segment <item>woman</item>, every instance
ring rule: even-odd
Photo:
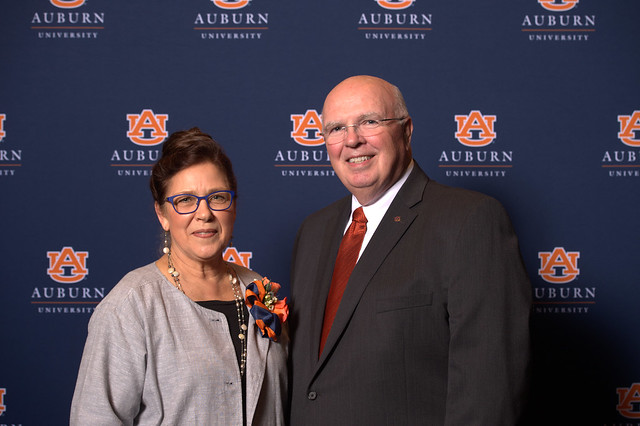
[[[263,306],[255,286],[269,282],[249,269],[224,261],[222,256],[231,239],[236,213],[236,181],[230,161],[216,142],[196,128],[172,134],[164,144],[161,158],[152,170],[151,187],[158,219],[165,232],[164,255],[155,262],[127,274],[100,303],[90,319],[88,336],[81,363],[71,410],[71,425],[126,424],[276,425],[284,423],[287,383],[286,361],[288,338],[285,331],[276,336],[287,316],[282,301],[278,302],[279,315],[262,310],[274,323],[270,328],[262,321],[256,322],[247,309],[243,296],[248,285],[255,293],[248,291],[256,306]]]

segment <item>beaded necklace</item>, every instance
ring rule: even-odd
[[[247,326],[245,323],[245,316],[243,306],[244,300],[241,293],[241,289],[237,279],[233,274],[229,267],[227,265],[227,274],[233,291],[238,321],[239,331],[238,338],[241,340],[242,348],[240,363],[240,373],[244,378],[247,356],[247,346],[246,337]],[[167,254],[168,262],[168,272],[172,277],[176,288],[186,295],[179,280],[180,273],[175,268],[172,261],[170,250],[166,246],[162,251]]]

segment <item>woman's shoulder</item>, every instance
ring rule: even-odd
[[[239,278],[241,282],[245,283],[245,285],[257,279],[259,280],[262,279],[262,275],[242,265],[232,262],[228,262],[229,267],[231,267]]]
[[[132,270],[125,274],[122,278],[116,285],[112,291],[118,290],[122,290],[126,291],[132,289],[143,287],[163,281],[164,277],[154,262]]]
[[[145,297],[144,294],[152,294],[158,292],[158,288],[162,286],[163,282],[166,280],[154,262],[127,272],[116,285],[112,288],[99,305],[103,308],[109,305],[114,306],[120,306],[128,300],[132,298]]]

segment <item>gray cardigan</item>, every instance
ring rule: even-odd
[[[98,305],[89,322],[89,331],[81,363],[71,409],[70,425],[112,425],[116,424],[165,425],[242,425],[242,395],[240,374],[225,315],[199,306],[175,288],[153,263],[128,273]],[[246,381],[247,385],[246,416],[248,425],[279,425],[284,423],[287,392],[287,377],[286,362],[288,347],[286,328],[276,343],[262,337],[253,318],[249,316]],[[230,264],[237,273],[244,294],[246,284],[261,276],[239,265]]]

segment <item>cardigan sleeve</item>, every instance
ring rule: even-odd
[[[116,306],[105,300],[96,309],[89,322],[88,335],[81,362],[72,404],[70,425],[111,425],[116,424],[131,425],[141,408],[141,400],[145,377],[145,361],[146,357],[145,338],[141,318],[131,306],[131,297],[126,297],[123,306]]]

